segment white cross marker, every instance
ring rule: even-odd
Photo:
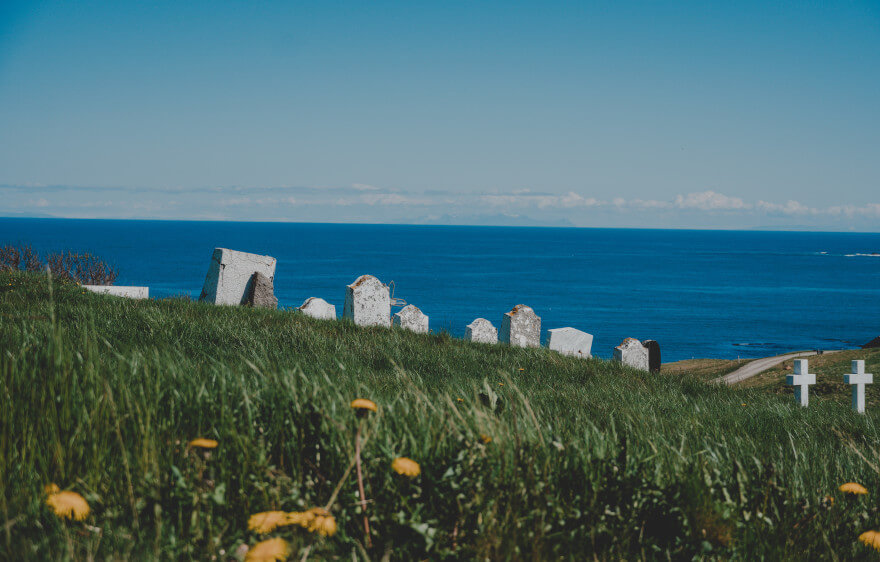
[[[808,406],[808,393],[809,385],[816,384],[816,375],[808,373],[808,361],[803,359],[794,360],[794,374],[786,376],[786,381],[788,385],[795,386],[795,397],[797,402],[804,407]]]
[[[844,375],[844,383],[852,385],[852,407],[857,413],[865,413],[865,385],[873,383],[873,375],[870,373],[865,373],[865,364],[864,360],[852,360],[851,365],[853,373]]]

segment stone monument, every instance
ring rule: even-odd
[[[525,305],[519,304],[514,307],[511,311],[504,314],[502,318],[500,341],[516,347],[540,347],[540,334],[541,318],[536,315],[532,308]]]
[[[351,319],[358,326],[390,326],[390,298],[389,287],[372,275],[362,275],[353,283],[347,286],[346,296],[344,306],[343,317]]]
[[[249,287],[247,302],[249,306],[261,308],[277,309],[278,301],[274,294],[273,281],[259,272],[255,272],[252,276]]]
[[[652,373],[659,373],[661,370],[661,353],[659,343],[654,340],[647,340],[643,342],[643,346],[647,348],[648,352],[648,370]]]
[[[307,316],[318,319],[325,319],[334,320],[337,318],[335,305],[329,303],[323,299],[315,297],[310,297],[297,309]]]
[[[487,320],[483,318],[478,318],[466,327],[465,339],[473,342],[495,344],[498,342],[498,333],[496,328]]]
[[[131,286],[90,285],[82,285],[82,288],[96,293],[128,298],[139,300],[140,299],[147,299],[149,296],[149,287]]]
[[[276,264],[276,260],[272,257],[230,250],[223,248],[216,248],[213,253],[209,268],[199,300],[221,305],[240,305],[246,303],[251,287],[254,273],[260,273],[273,283]]]
[[[648,349],[638,340],[634,338],[626,338],[620,345],[614,348],[613,355],[613,360],[618,361],[625,365],[644,371],[649,371],[649,360]]]
[[[866,384],[873,384],[873,374],[869,373],[865,373],[865,360],[852,360],[851,365],[852,373],[844,375],[844,383],[852,385],[852,407],[857,413],[865,413],[865,396]]]
[[[794,375],[787,375],[786,380],[787,384],[795,387],[795,398],[798,403],[804,407],[808,406],[808,399],[809,385],[816,384],[816,375],[808,373],[808,361],[804,359],[798,359],[794,361]]]
[[[402,328],[410,330],[417,333],[428,333],[429,329],[429,317],[423,313],[416,306],[409,304],[393,315],[393,324]]]
[[[566,327],[548,330],[547,347],[564,355],[574,356],[586,359],[591,357],[591,348],[594,337],[590,334],[571,327]]]

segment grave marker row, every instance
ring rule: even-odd
[[[859,413],[865,413],[865,395],[866,385],[873,383],[873,374],[865,372],[865,360],[852,360],[851,365],[852,373],[844,374],[844,383],[852,385],[852,409]],[[809,372],[808,359],[796,359],[794,363],[794,374],[786,376],[786,383],[794,387],[796,401],[803,407],[807,407],[809,402],[809,386],[816,383],[816,375]]]

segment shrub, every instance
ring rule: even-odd
[[[89,253],[79,253],[70,251],[54,252],[47,254],[45,258],[45,265],[38,254],[29,246],[20,246],[6,245],[0,247],[0,271],[20,270],[32,272],[36,272],[48,268],[58,280],[63,281],[94,285],[112,285],[118,276],[118,272],[105,261]]]

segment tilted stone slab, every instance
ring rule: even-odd
[[[261,308],[277,309],[278,301],[274,294],[273,282],[268,278],[259,272],[255,272],[252,277],[246,303],[250,306]]]
[[[109,295],[134,299],[145,299],[149,298],[149,288],[137,286],[116,286],[94,285],[82,285],[83,288],[92,292]]]
[[[389,327],[391,322],[390,307],[390,296],[389,287],[371,275],[362,275],[353,283],[347,286],[343,317],[350,319],[358,326],[380,326]]]
[[[483,318],[478,318],[466,327],[465,339],[473,342],[495,344],[498,342],[498,332],[491,322]]]
[[[315,297],[311,297],[305,300],[303,304],[297,309],[307,316],[318,319],[336,320],[336,307],[323,299]]]
[[[564,355],[579,357],[585,359],[591,357],[591,348],[593,340],[593,335],[571,327],[566,327],[548,330],[547,347]]]
[[[613,360],[618,361],[625,365],[644,371],[649,371],[649,351],[640,341],[634,338],[627,338],[618,346],[613,350]]]
[[[213,253],[209,268],[199,300],[219,305],[240,305],[246,303],[250,292],[254,273],[260,273],[273,283],[276,265],[276,259],[272,257],[248,253],[221,248],[216,248]]]
[[[504,314],[502,320],[500,339],[503,343],[507,343],[512,346],[521,347],[540,347],[540,336],[541,318],[536,315],[532,308],[521,304],[515,306],[511,311]]]
[[[417,333],[427,333],[429,330],[429,317],[423,313],[418,307],[410,304],[406,306],[398,312],[393,315],[392,324]]]

